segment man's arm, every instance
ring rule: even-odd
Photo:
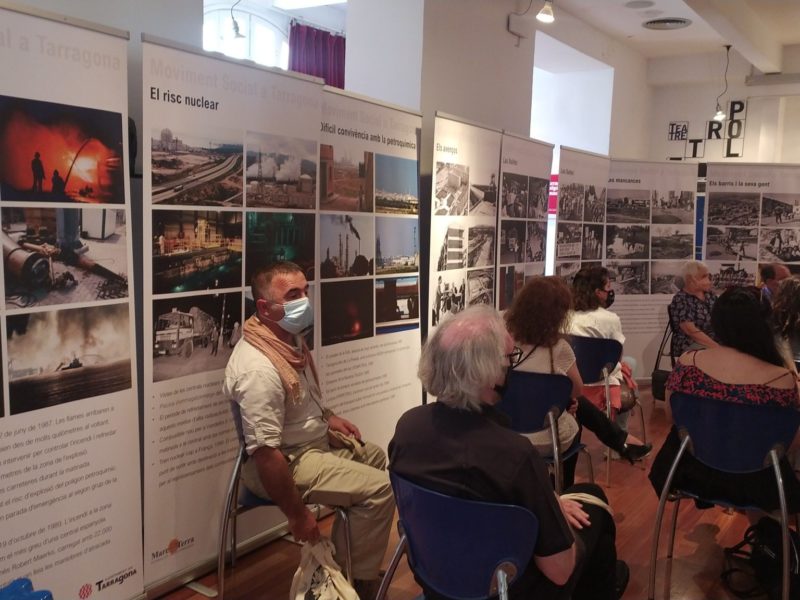
[[[561,586],[566,584],[575,568],[576,560],[576,546],[574,542],[569,548],[556,554],[544,557],[534,555],[534,562],[539,570],[550,580],[556,585]]]
[[[270,499],[274,501],[288,519],[290,533],[300,542],[314,542],[319,539],[320,534],[315,517],[303,502],[301,496],[289,471],[285,456],[277,449],[264,446],[259,448],[251,455],[250,460],[255,460],[261,482]]]

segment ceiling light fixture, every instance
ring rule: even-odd
[[[234,35],[235,38],[245,38],[245,35],[241,34],[240,31],[239,25],[235,18],[233,14],[233,10],[242,0],[236,0],[232,6],[230,10]]]
[[[730,60],[730,55],[731,45],[725,45],[726,51],[726,61],[724,73],[724,90],[716,97],[716,112],[712,119],[719,122],[726,120],[725,119],[726,115],[720,104],[720,98],[728,91],[728,81],[727,77]]]
[[[545,0],[545,4],[541,9],[536,16],[536,19],[541,22],[549,24],[554,22],[555,18],[553,8],[553,4],[552,0]]]

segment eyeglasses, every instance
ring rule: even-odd
[[[509,363],[512,368],[518,365],[521,361],[523,354],[523,350],[519,347],[515,346],[511,352],[505,356],[509,361]]]

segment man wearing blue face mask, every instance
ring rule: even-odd
[[[242,477],[246,487],[258,496],[271,498],[287,517],[290,531],[298,541],[316,541],[320,536],[315,517],[305,505],[315,503],[347,507],[353,544],[351,550],[353,574],[361,598],[373,598],[377,589],[379,568],[386,549],[394,511],[394,500],[385,467],[386,457],[380,448],[363,440],[357,427],[324,407],[315,365],[302,336],[313,324],[313,309],[308,296],[308,284],[302,270],[294,263],[280,262],[256,271],[251,282],[257,312],[244,323],[242,341],[236,345],[226,368],[223,391],[232,401],[238,429],[245,442],[249,458],[244,464]],[[337,560],[344,561],[343,531],[340,523],[334,522],[333,534]]]

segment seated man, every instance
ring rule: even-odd
[[[773,295],[777,292],[778,286],[782,280],[788,278],[791,274],[788,268],[784,265],[780,263],[767,263],[760,265],[759,272],[761,283],[761,298],[771,305]]]
[[[290,532],[299,541],[316,542],[320,534],[315,517],[306,506],[307,502],[348,507],[352,542],[352,574],[361,598],[372,598],[377,593],[379,570],[386,549],[395,506],[388,475],[385,470],[386,455],[374,444],[363,442],[357,427],[323,407],[317,373],[310,353],[301,336],[313,323],[312,306],[308,297],[308,285],[302,270],[294,263],[280,262],[256,271],[251,282],[257,312],[244,323],[242,340],[234,349],[225,372],[224,392],[234,404],[234,412],[241,416],[237,427],[245,442],[249,458],[243,466],[243,480],[248,489],[259,496],[272,499],[287,517]],[[343,530],[337,520],[332,528],[337,560],[344,564]],[[349,437],[346,445],[333,433]]]
[[[557,497],[552,488],[545,464],[527,439],[498,423],[498,414],[493,407],[499,400],[514,344],[496,311],[488,307],[472,307],[447,320],[436,329],[423,348],[419,366],[419,376],[427,392],[438,397],[438,401],[409,410],[400,419],[389,447],[390,470],[426,488],[462,498],[523,506],[535,514],[539,522],[539,534],[531,563],[510,588],[510,598],[521,599],[618,600],[627,583],[628,571],[624,562],[616,560],[614,520],[606,510],[596,505]],[[566,491],[586,493],[606,501],[602,491],[594,484],[579,484]],[[426,598],[442,598],[429,590],[425,590]]]

